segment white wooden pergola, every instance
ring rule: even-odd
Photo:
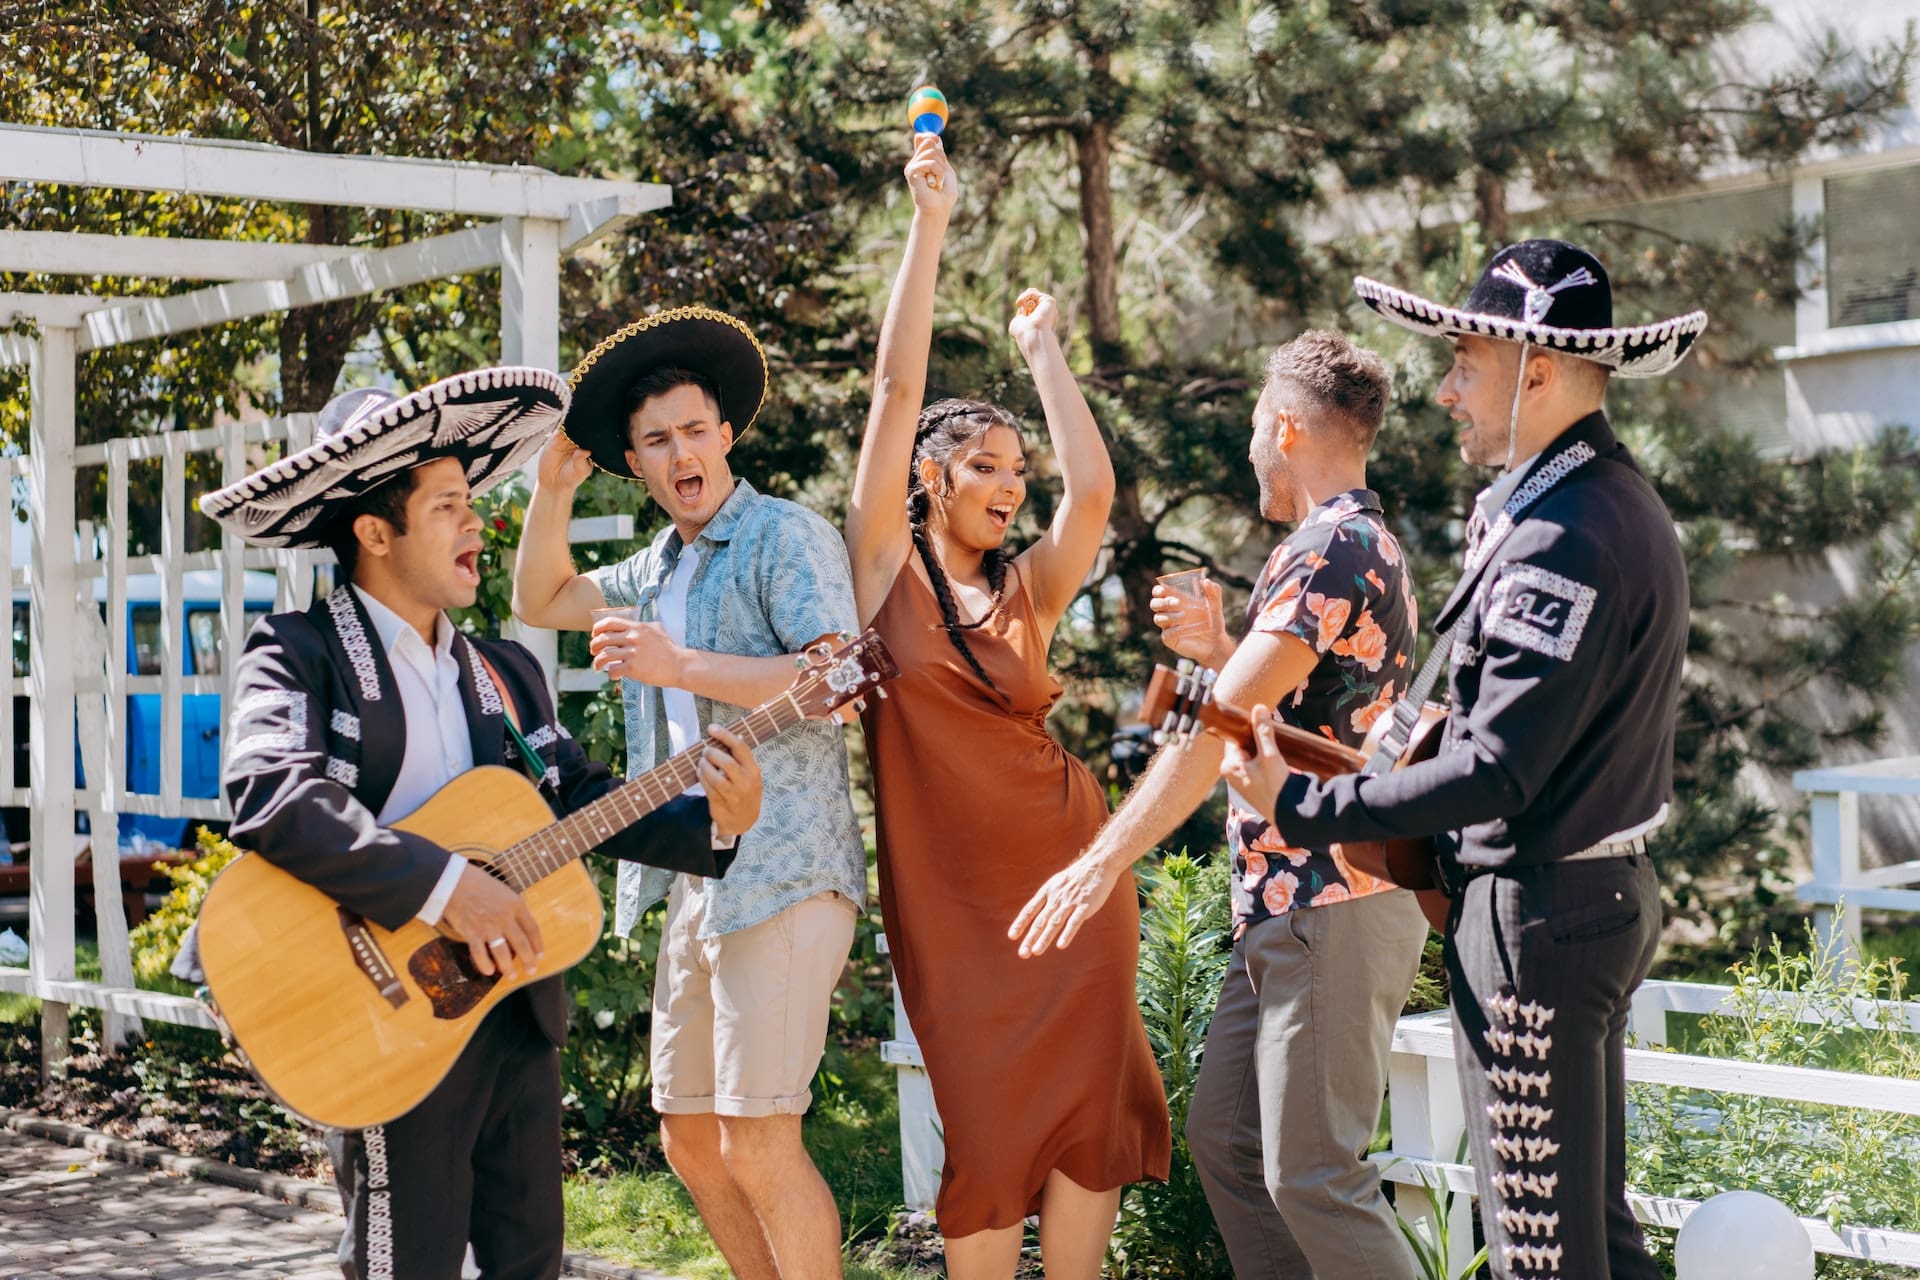
[[[218,452],[226,482],[245,474],[248,446],[299,447],[312,439],[311,415],[75,445],[76,361],[84,353],[443,278],[499,269],[501,276],[501,362],[558,368],[560,259],[671,201],[666,186],[559,176],[539,168],[382,157],[321,155],[245,143],[0,124],[0,180],[139,190],[287,203],[423,211],[477,220],[465,228],[382,249],[30,231],[0,232],[0,271],[204,280],[206,287],[157,299],[71,294],[0,294],[0,326],[29,320],[33,336],[0,335],[0,366],[29,369],[29,451],[6,461],[5,476],[26,478],[30,563],[9,581],[30,592],[30,777],[14,778],[13,664],[0,661],[0,803],[32,808],[28,968],[0,967],[0,988],[42,999],[43,1059],[56,1072],[67,1056],[69,1005],[105,1010],[111,1042],[140,1017],[211,1026],[199,1002],[134,989],[113,834],[121,811],[212,820],[230,817],[224,799],[183,799],[179,751],[184,695],[227,692],[231,660],[217,677],[182,674],[183,573],[208,569],[220,572],[220,629],[225,655],[238,654],[244,637],[244,584],[248,570],[273,570],[278,608],[301,607],[311,598],[313,553],[255,550],[227,538],[219,551],[186,555],[186,460],[191,452]],[[102,847],[92,860],[103,982],[76,981],[74,938],[75,814],[83,808]],[[160,790],[131,795],[126,786],[125,705],[130,693],[161,695]],[[125,579],[137,571],[159,575],[161,675],[128,675]],[[157,459],[163,467],[161,551],[154,557],[127,555],[128,467]],[[81,466],[109,468],[104,560],[95,557],[92,538],[76,540],[76,475]],[[15,520],[0,521],[0,547],[10,565]],[[528,638],[554,670],[552,636]],[[95,580],[106,579],[106,626],[95,602]],[[75,777],[76,722],[87,784]]]

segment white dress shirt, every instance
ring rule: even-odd
[[[701,556],[698,543],[683,547],[672,575],[658,597],[657,616],[662,627],[675,645],[686,647],[688,592]],[[693,695],[686,690],[662,686],[661,693],[667,721],[670,754],[675,756],[704,740],[706,736]],[[687,789],[685,794],[694,796],[705,795],[703,786],[697,783]]]
[[[453,626],[443,612],[436,617],[435,644],[430,650],[417,629],[388,607],[356,586],[354,591],[366,609],[388,659],[401,700],[406,733],[402,763],[392,791],[376,819],[387,827],[413,813],[452,779],[470,770],[474,764],[466,708],[459,689],[459,665],[452,652]],[[424,923],[436,926],[468,861],[455,853],[450,859],[432,893],[416,914]]]

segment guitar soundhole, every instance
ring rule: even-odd
[[[420,990],[429,998],[434,1016],[441,1019],[456,1019],[471,1011],[499,981],[498,975],[483,975],[474,966],[467,946],[442,938],[437,938],[413,952],[408,962],[409,971]]]

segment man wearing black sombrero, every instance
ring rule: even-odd
[[[480,581],[481,522],[470,500],[520,466],[558,427],[569,399],[563,381],[543,369],[499,368],[468,372],[402,397],[374,389],[346,393],[323,409],[315,443],[201,500],[201,509],[233,534],[264,546],[332,548],[344,583],[304,612],[274,614],[255,625],[236,667],[225,788],[234,810],[232,839],[336,900],[345,926],[362,917],[392,930],[416,917],[464,941],[481,974],[535,972],[542,958],[538,922],[514,890],[421,835],[393,827],[457,775],[482,764],[522,769],[561,816],[610,791],[613,781],[559,725],[538,661],[519,644],[463,636],[444,611],[473,605]],[[444,1081],[414,1110],[385,1126],[328,1133],[328,1147],[348,1219],[339,1257],[348,1280],[455,1280],[469,1244],[486,1280],[550,1280],[561,1272],[562,1236],[559,1047],[568,1029],[565,992],[558,976],[527,986],[491,1011]],[[760,802],[753,756],[739,739],[721,734],[700,767],[708,798],[680,797],[604,843],[604,853],[718,876],[731,856],[715,848],[752,824]]]
[[[630,771],[642,770],[698,738],[703,729],[787,689],[797,653],[826,636],[857,631],[850,571],[842,538],[826,521],[794,503],[761,494],[730,470],[731,445],[755,421],[765,395],[768,369],[760,344],[739,320],[704,307],[686,307],[645,316],[598,345],[572,373],[573,407],[541,462],[515,571],[514,611],[535,626],[591,631],[595,666],[622,681]],[[748,1279],[813,1280],[841,1273],[836,1203],[801,1143],[801,1124],[825,1042],[829,1007],[865,900],[866,856],[851,803],[844,743],[831,723],[809,722],[758,748],[768,799],[725,881],[623,867],[614,928],[627,933],[652,902],[669,899],[653,990],[652,1103],[662,1114],[663,1147],[735,1275]],[[595,468],[643,484],[669,520],[648,546],[619,564],[576,573],[565,533],[575,491]]]
[[[1450,340],[1455,358],[1437,396],[1459,422],[1464,460],[1506,470],[1474,503],[1465,572],[1439,619],[1435,655],[1450,667],[1451,701],[1437,758],[1390,773],[1392,751],[1439,670],[1432,664],[1396,715],[1396,733],[1366,772],[1323,783],[1287,771],[1261,711],[1256,759],[1233,751],[1223,772],[1247,797],[1272,797],[1274,824],[1299,845],[1434,836],[1451,901],[1446,944],[1459,1074],[1494,1274],[1517,1280],[1658,1277],[1624,1195],[1624,1035],[1631,999],[1654,959],[1662,907],[1645,837],[1664,821],[1671,792],[1675,721],[1689,619],[1687,574],[1670,514],[1610,428],[1601,407],[1608,379],[1667,373],[1707,327],[1704,312],[1637,327],[1614,326],[1609,280],[1597,258],[1572,244],[1536,239],[1501,251],[1457,310],[1362,277],[1359,296],[1393,323]]]

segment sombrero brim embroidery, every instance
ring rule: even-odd
[[[466,372],[419,390],[372,411],[337,434],[323,437],[236,483],[200,497],[200,511],[250,542],[266,547],[317,547],[325,544],[327,509],[362,495],[404,471],[450,456],[460,460],[476,497],[524,465],[562,423],[569,401],[566,382],[553,371],[526,367],[499,367]]]
[[[709,378],[719,393],[722,418],[732,425],[736,442],[750,430],[764,402],[769,376],[765,351],[746,324],[732,316],[700,305],[662,311],[630,323],[600,343],[577,365],[568,379],[573,398],[563,428],[567,436],[589,452],[599,469],[629,480],[639,480],[624,457],[629,445],[626,398],[635,381],[658,369],[683,368]]]
[[[1472,334],[1564,352],[1608,366],[1622,377],[1651,377],[1666,374],[1679,364],[1708,325],[1708,315],[1700,310],[1649,325],[1583,329],[1562,328],[1499,316],[1477,314],[1445,306],[1367,277],[1355,277],[1355,289],[1365,303],[1384,318],[1403,327],[1432,337]]]

